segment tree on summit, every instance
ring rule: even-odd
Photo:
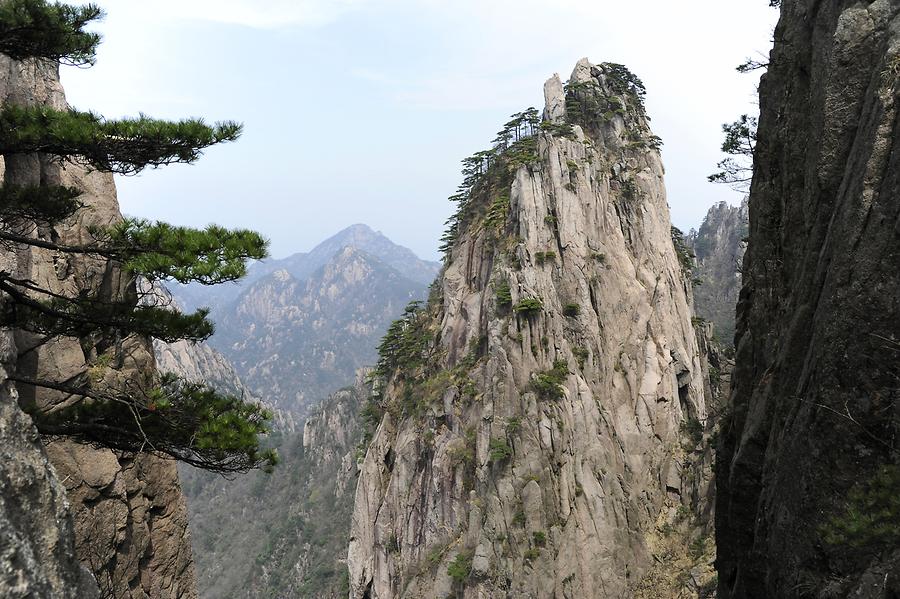
[[[57,256],[82,256],[120,272],[126,281],[119,285],[96,285],[69,294],[36,280],[0,268],[0,324],[34,340],[26,352],[61,338],[76,339],[90,360],[87,371],[69,380],[38,378],[18,370],[9,377],[24,389],[40,388],[63,394],[68,400],[50,408],[26,405],[39,431],[47,437],[60,437],[131,453],[151,452],[224,474],[275,465],[276,454],[261,447],[259,436],[267,432],[271,414],[261,406],[170,375],[122,378],[112,375],[126,339],[204,340],[214,332],[206,309],[187,314],[141,300],[138,283],[171,280],[208,285],[237,280],[245,274],[247,261],[267,256],[267,243],[257,232],[210,226],[201,230],[131,218],[103,227],[88,228],[86,239],[74,244],[62,243],[56,231],[72,226],[73,219],[91,209],[81,200],[82,189],[33,180],[19,166],[38,163],[77,164],[94,170],[127,175],[169,164],[196,162],[205,148],[240,137],[241,125],[230,121],[210,125],[197,118],[173,122],[144,117],[108,121],[95,113],[42,106],[21,106],[8,103],[0,106],[0,151],[7,169],[0,190],[0,244],[8,253],[30,247]],[[86,67],[94,64],[100,36],[84,29],[103,14],[95,4],[77,7],[40,0],[6,0],[0,4],[0,52],[15,60],[31,60]]]

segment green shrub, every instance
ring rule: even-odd
[[[554,136],[565,137],[574,137],[574,130],[571,124],[567,123],[555,123],[545,120],[540,123],[540,128],[541,130],[549,133]]]
[[[519,314],[522,314],[526,316],[532,316],[540,313],[543,308],[542,302],[536,298],[522,298],[514,307],[514,311]]]
[[[536,547],[544,547],[546,544],[546,536],[545,532],[541,531],[534,531],[532,537],[533,535],[533,542]]]
[[[845,506],[841,513],[831,517],[820,529],[826,543],[832,546],[862,548],[875,552],[900,546],[900,465],[886,465],[876,470],[871,477],[854,485],[847,495]]]
[[[704,553],[706,549],[706,538],[702,537],[698,537],[692,541],[690,547],[690,551],[692,556],[695,560],[700,558]]]
[[[512,523],[518,526],[524,526],[526,521],[526,517],[523,509],[519,508],[513,516]]]
[[[563,315],[567,317],[577,317],[580,313],[580,306],[575,303],[567,303],[563,308]]]
[[[496,302],[499,309],[507,310],[512,307],[512,298],[510,284],[506,281],[502,281],[495,286]]]
[[[688,438],[688,443],[685,449],[691,450],[697,447],[702,439],[704,430],[703,424],[696,418],[691,416],[685,419],[680,426],[680,431]]]
[[[606,257],[605,253],[595,252],[591,253],[591,258],[597,262],[601,264],[605,264],[606,261]]]
[[[533,561],[540,556],[540,549],[536,548],[530,548],[524,552],[523,556],[526,561]]]
[[[484,227],[490,229],[501,232],[505,225],[510,209],[510,198],[508,193],[500,195],[494,199],[489,208],[484,221]]]
[[[505,439],[498,439],[491,439],[489,446],[489,450],[490,460],[493,462],[501,462],[512,456],[512,450]]]
[[[687,243],[681,230],[673,226],[671,229],[671,237],[676,254],[684,276],[690,279],[695,265],[695,255]]]
[[[572,348],[572,352],[576,359],[578,363],[580,370],[584,368],[586,361],[590,354],[589,350],[583,347],[577,346]]]
[[[440,544],[432,547],[429,551],[426,557],[427,561],[432,567],[436,567],[441,561],[448,548],[448,546],[444,544]]]
[[[428,327],[428,320],[424,305],[421,301],[413,301],[408,304],[402,316],[391,324],[378,347],[379,359],[376,366],[375,375],[386,379],[399,370],[408,371],[423,363],[425,356],[425,350],[432,338],[432,334]]]
[[[468,551],[461,551],[448,566],[447,573],[456,584],[461,584],[465,582],[471,574],[472,566],[472,553]]]
[[[556,360],[552,369],[537,374],[532,382],[532,387],[541,399],[552,400],[556,400],[563,397],[563,392],[561,386],[568,376],[568,366],[565,360]]]
[[[455,447],[450,450],[448,454],[453,465],[466,465],[471,464],[474,460],[474,451],[468,447],[465,446],[461,447]]]
[[[710,384],[714,387],[718,387],[721,382],[721,373],[719,369],[713,366],[709,366],[709,378]]]

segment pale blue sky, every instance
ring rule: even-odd
[[[114,117],[142,113],[169,118],[192,116],[243,121],[246,132],[238,142],[211,149],[195,166],[173,166],[118,180],[120,201],[127,214],[198,226],[210,223],[255,228],[271,239],[273,257],[304,251],[347,225],[362,221],[426,258],[437,258],[438,239],[453,205],[445,200],[458,186],[460,159],[486,147],[510,114],[531,105],[542,108],[542,83],[556,71],[566,79],[578,58],[624,63],[644,80],[653,130],[662,138],[673,223],[685,230],[698,225],[709,206],[719,200],[739,201],[730,189],[705,182],[719,158],[720,124],[755,108],[753,94],[758,75],[740,75],[733,70],[745,57],[768,51],[776,13],[765,0],[629,0],[153,0],[99,0],[109,15],[98,28],[104,35],[97,66],[87,70],[63,68],[63,79],[72,105]]]

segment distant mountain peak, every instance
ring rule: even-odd
[[[349,226],[337,233],[334,237],[349,233],[357,234],[358,233],[366,234],[383,235],[380,231],[376,231],[372,229],[369,225],[362,223],[356,223]]]
[[[389,267],[406,279],[424,287],[432,282],[440,269],[440,263],[420,259],[409,249],[395,243],[382,233],[363,223],[356,223],[345,228],[324,240],[307,253],[299,253],[280,259],[270,259],[257,262],[250,267],[247,277],[233,285],[219,285],[211,288],[199,285],[173,286],[173,292],[188,310],[203,306],[212,307],[214,320],[237,301],[242,294],[258,283],[266,285],[274,282],[307,281],[326,265],[333,264],[334,257],[352,258],[355,252],[365,254],[370,264]],[[278,270],[284,273],[273,277]]]
[[[280,282],[284,282],[289,280],[293,278],[289,272],[284,269],[278,269],[271,274],[272,278]]]

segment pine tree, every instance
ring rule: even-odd
[[[69,225],[73,216],[91,208],[82,202],[78,188],[45,184],[18,184],[8,174],[0,189],[0,246],[10,252],[32,247],[64,255],[79,255],[108,264],[126,276],[125,294],[96,289],[68,295],[10,272],[0,270],[0,326],[30,335],[36,346],[61,338],[73,338],[98,357],[87,371],[73,380],[45,380],[17,372],[9,377],[25,388],[44,388],[76,398],[50,410],[26,405],[39,431],[48,438],[61,437],[129,453],[151,452],[224,474],[275,465],[276,455],[261,446],[260,435],[267,432],[271,414],[260,405],[219,393],[204,385],[157,373],[125,379],[110,374],[124,339],[203,340],[214,332],[206,309],[187,314],[140,300],[137,283],[171,280],[208,285],[237,280],[246,273],[247,260],[265,258],[267,243],[258,233],[212,226],[199,230],[139,219],[124,219],[115,225],[89,229],[89,241],[75,245],[61,244],[54,236],[35,233]],[[91,169],[127,175],[173,163],[193,163],[208,146],[238,139],[242,126],[231,121],[209,125],[196,118],[172,122],[145,117],[110,121],[90,112],[8,104],[0,107],[0,153],[8,166],[30,158],[83,165]],[[0,52],[15,60],[51,61],[76,66],[93,66],[100,37],[84,28],[103,14],[94,4],[78,7],[38,0],[6,0],[0,3]]]
[[[748,192],[752,176],[752,164],[757,134],[757,119],[744,114],[735,122],[721,125],[725,135],[721,150],[729,156],[718,163],[717,167],[721,170],[706,177],[711,182],[728,184],[737,191]]]

